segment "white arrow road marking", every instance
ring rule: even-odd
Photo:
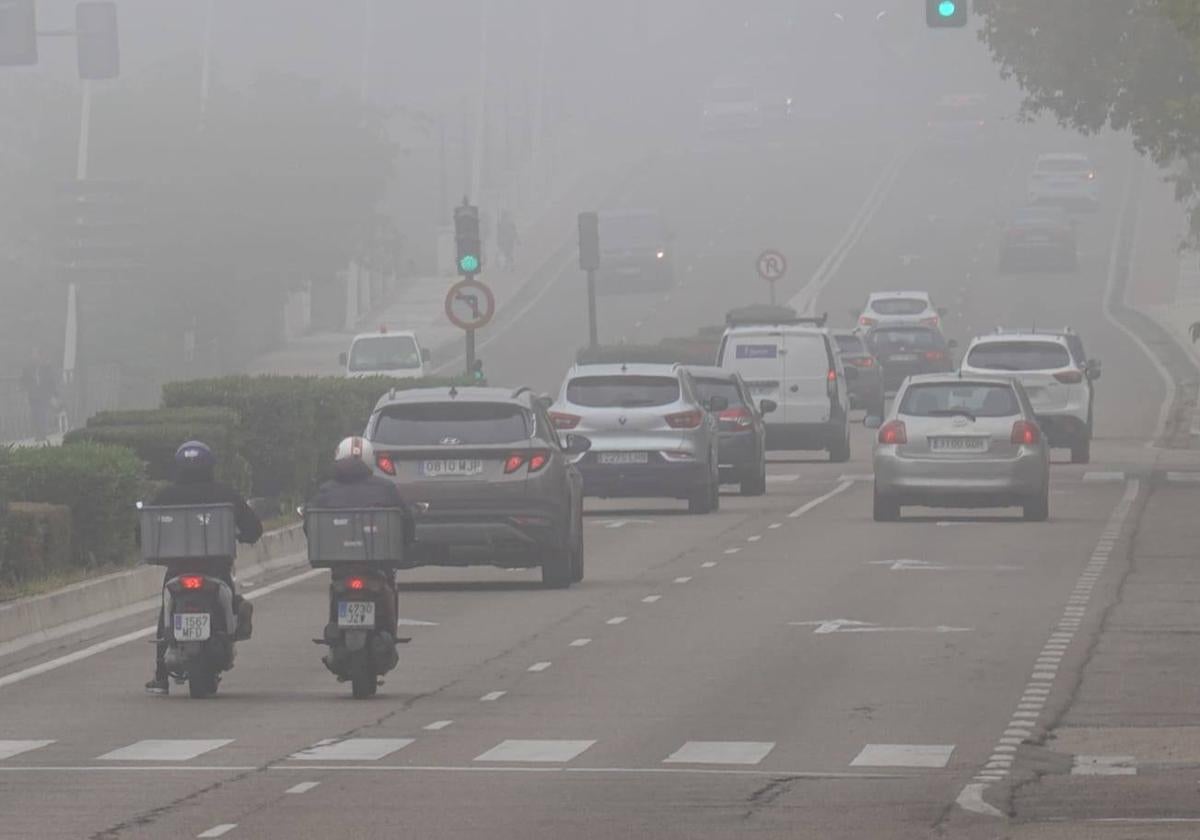
[[[641,519],[613,519],[611,520],[593,520],[597,525],[611,529],[620,529],[628,525],[653,525],[654,521]]]
[[[926,561],[911,559],[898,559],[892,560],[869,561],[870,565],[884,566],[893,571],[930,570],[979,571],[1010,571],[1021,570],[1020,566],[1003,565],[995,566],[957,566],[936,564]]]
[[[953,627],[941,625],[930,627],[885,627],[861,621],[842,619],[796,622],[789,622],[789,626],[800,626],[815,627],[814,634],[849,633],[906,632],[927,632],[934,633],[969,632],[974,628]]]

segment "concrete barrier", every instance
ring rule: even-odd
[[[49,593],[0,604],[0,659],[48,644],[73,644],[99,634],[105,625],[157,609],[160,600],[163,572],[160,567],[140,566],[132,569],[81,582]],[[235,571],[237,578],[244,580],[289,567],[305,566],[307,562],[306,543],[302,527],[298,524],[267,533],[255,546],[240,546]]]

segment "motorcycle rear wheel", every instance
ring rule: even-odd
[[[375,675],[360,671],[353,676],[352,681],[352,691],[354,699],[368,699],[376,694],[378,683]]]
[[[203,699],[216,694],[217,690],[217,673],[208,669],[196,669],[189,672],[188,677],[189,696],[194,699]]]

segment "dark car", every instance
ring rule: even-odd
[[[725,407],[716,412],[719,432],[718,458],[722,483],[739,483],[741,495],[752,496],[763,495],[766,491],[766,428],[763,415],[775,410],[776,404],[770,400],[763,400],[756,405],[745,382],[738,373],[714,367],[689,367],[698,396],[707,407],[714,397],[721,399]]]
[[[541,567],[544,584],[561,588],[583,579],[582,477],[573,462],[589,448],[591,442],[578,434],[560,438],[547,414],[548,400],[534,396],[528,388],[513,390],[478,387],[394,390],[378,401],[365,432],[375,449],[377,474],[396,481],[405,500],[416,509],[416,546],[406,567],[425,565],[459,566],[492,565],[507,568]]]
[[[947,340],[939,330],[931,327],[898,326],[877,328],[869,333],[866,340],[868,348],[882,367],[884,387],[889,391],[897,389],[908,376],[953,371],[954,365],[951,350],[957,346],[957,342]]]
[[[1022,268],[1074,271],[1078,267],[1076,226],[1064,207],[1052,205],[1040,205],[1017,209],[1005,228],[999,254],[999,267],[1001,271],[1012,271]]]
[[[845,367],[855,367],[858,371],[858,376],[847,382],[851,409],[866,409],[870,415],[882,416],[885,405],[885,393],[882,367],[874,356],[860,332],[834,332],[834,337]]]
[[[597,275],[597,288],[601,293],[636,292],[669,289],[674,285],[673,256],[670,249],[671,236],[662,214],[658,210],[640,209],[626,209],[599,212],[600,268]]]

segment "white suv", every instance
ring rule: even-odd
[[[1100,375],[1099,362],[1082,358],[1082,344],[1072,332],[1022,332],[998,330],[996,334],[974,338],[964,356],[961,368],[963,375],[1009,375],[1023,385],[1033,406],[1038,422],[1052,446],[1070,448],[1072,463],[1088,463],[1093,429],[1093,383]]]
[[[1087,209],[1095,209],[1099,203],[1099,189],[1096,168],[1088,155],[1077,153],[1040,154],[1028,181],[1027,190],[1030,203],[1046,202]]]
[[[942,317],[946,314],[945,310],[935,306],[929,293],[924,291],[890,291],[871,293],[860,314],[854,310],[849,311],[852,317],[857,317],[857,323],[860,328],[868,330],[883,326],[922,326],[940,328]]]

